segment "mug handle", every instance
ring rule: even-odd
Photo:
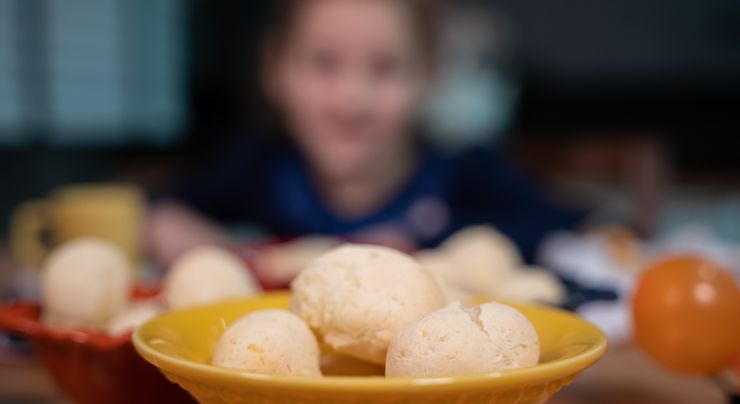
[[[51,206],[50,201],[40,200],[33,200],[21,204],[14,211],[11,217],[10,234],[10,242],[11,252],[16,263],[25,268],[40,268],[40,267],[50,248],[48,239],[49,229],[49,217]]]

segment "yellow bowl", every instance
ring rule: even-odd
[[[605,351],[607,344],[605,336],[594,326],[571,314],[555,309],[532,306],[517,306],[532,322],[537,330],[541,344],[541,363],[532,367],[506,371],[457,377],[415,378],[399,378],[335,376],[317,378],[272,376],[260,375],[211,366],[210,359],[219,338],[229,324],[246,313],[267,308],[287,308],[290,296],[286,293],[273,293],[249,300],[228,302],[169,313],[154,319],[138,329],[134,336],[134,343],[137,350],[145,359],[161,369],[170,380],[179,384],[203,403],[224,404],[253,403],[521,403],[542,403],[566,385],[572,382],[580,372],[595,362]]]

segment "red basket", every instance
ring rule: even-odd
[[[40,321],[42,310],[36,303],[19,302],[0,306],[0,330],[29,338],[33,343],[40,358],[61,391],[76,402],[81,404],[178,403],[195,403],[194,399],[177,385],[169,382],[155,367],[145,361],[136,353],[132,344],[130,334],[113,337],[101,332],[75,330],[71,331],[54,329],[46,326]],[[139,296],[152,294],[147,292],[137,292]]]

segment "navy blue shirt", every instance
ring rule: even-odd
[[[545,198],[522,176],[511,167],[499,152],[483,148],[473,149],[453,155],[425,150],[417,171],[399,193],[372,213],[360,218],[347,219],[336,215],[327,207],[310,178],[306,164],[295,150],[244,138],[232,144],[209,163],[188,177],[176,195],[182,201],[204,214],[222,222],[250,222],[263,227],[276,236],[293,236],[307,234],[330,234],[348,236],[366,231],[388,229],[401,233],[422,248],[434,247],[451,234],[465,226],[483,223],[493,225],[515,241],[530,262],[541,240],[551,231],[573,227],[584,215],[557,207]]]

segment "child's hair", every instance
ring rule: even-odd
[[[374,0],[378,1],[391,1],[403,6],[407,9],[416,34],[422,55],[428,62],[432,62],[436,54],[437,46],[437,21],[439,17],[439,7],[441,0]],[[270,47],[280,48],[289,37],[295,19],[302,7],[315,0],[274,0],[272,15],[268,22],[267,41]]]

